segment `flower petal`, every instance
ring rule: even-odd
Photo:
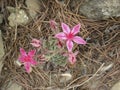
[[[77,51],[73,54],[76,56],[79,52]]]
[[[21,62],[25,62],[25,57],[23,56],[21,56],[17,59]]]
[[[40,48],[40,44],[36,43],[30,43],[31,45],[38,48],[39,46]]]
[[[34,39],[33,37],[32,42],[39,43],[40,43],[40,40],[39,40],[35,38]]]
[[[76,60],[77,59],[73,56],[69,56],[68,61],[69,59],[70,64],[73,64],[71,65],[75,64]]]
[[[57,24],[54,20],[50,20],[50,26],[53,30],[57,29]]]
[[[30,44],[35,47],[40,47],[41,43],[41,41],[37,39],[33,38]]]
[[[30,73],[32,69],[30,65],[30,63],[25,63],[24,65],[27,72],[28,73]]]
[[[28,52],[28,54],[31,58],[32,57],[35,55],[36,51],[37,50],[32,50]]]
[[[62,32],[59,33],[54,36],[59,39],[63,39],[66,40],[67,39],[65,34]]]
[[[71,52],[73,47],[73,42],[71,40],[67,40],[66,44],[67,46],[68,51]]]
[[[70,29],[69,26],[64,23],[61,24],[63,25],[61,25],[64,33],[69,34],[70,33]]]
[[[22,48],[20,48],[20,52],[22,56],[27,56],[27,55],[24,49]]]
[[[78,51],[74,52],[76,53],[70,52],[68,58],[69,61],[72,65],[75,64],[76,60],[76,56],[78,53]]]
[[[78,25],[74,26],[71,32],[73,35],[77,34],[80,30],[81,25],[79,23]]]
[[[86,41],[82,38],[78,36],[75,36],[73,39],[73,41],[77,43],[78,44],[86,44]]]
[[[31,59],[30,64],[34,66],[34,65],[38,64],[36,63],[38,62],[33,59]]]

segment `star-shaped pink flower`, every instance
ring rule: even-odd
[[[20,54],[21,54],[19,58],[19,60],[22,64],[23,62],[23,66],[24,65],[27,72],[30,73],[31,71],[31,66],[33,66],[37,64],[37,63],[33,58],[35,54],[36,51],[34,50],[29,51],[28,54],[27,54],[23,48],[20,48]]]
[[[72,28],[72,31],[69,26],[64,23],[62,23],[62,26],[61,24],[63,31],[64,32],[61,32],[55,35],[55,37],[59,39],[66,40],[66,45],[68,49],[69,52],[71,52],[73,47],[73,41],[78,44],[86,44],[86,41],[82,38],[79,36],[74,36],[79,32],[80,28],[80,24],[77,25]]]

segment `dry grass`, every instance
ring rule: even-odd
[[[62,88],[66,90],[68,89],[71,90],[99,90],[99,88],[106,88],[109,90],[109,87],[119,80],[120,80],[120,18],[112,18],[107,20],[101,21],[96,21],[90,20],[82,16],[77,14],[78,8],[75,9],[74,13],[70,10],[69,1],[71,0],[66,0],[66,4],[65,6],[61,3],[56,0],[50,0],[46,2],[42,2],[43,7],[41,11],[39,12],[39,16],[37,17],[28,24],[24,26],[20,26],[15,28],[10,28],[8,25],[7,17],[9,13],[5,9],[4,13],[5,19],[4,23],[1,27],[1,28],[3,35],[4,44],[5,50],[6,55],[2,58],[4,65],[1,75],[0,82],[0,87],[5,86],[3,87],[7,87],[8,83],[11,81],[15,82],[22,86],[26,90],[46,90],[44,89],[53,90],[58,90],[55,88]],[[24,69],[17,66],[13,63],[17,60],[19,53],[19,47],[23,47],[27,50],[31,48],[33,48],[29,45],[31,38],[32,37],[37,38],[41,38],[46,39],[50,36],[52,36],[51,30],[49,24],[49,20],[50,20],[53,19],[59,24],[58,26],[60,26],[61,21],[62,22],[66,23],[72,27],[76,24],[81,23],[82,26],[81,33],[78,34],[84,38],[89,38],[91,39],[87,41],[87,45],[83,46],[79,46],[77,45],[75,46],[75,50],[79,50],[79,55],[77,59],[77,63],[76,66],[72,67],[67,67],[72,71],[71,73],[73,77],[73,79],[69,82],[63,84],[59,83],[56,79],[51,79],[50,74],[47,73],[38,66],[38,67],[34,68],[33,72],[31,74],[27,74],[24,70]],[[5,0],[0,2],[3,6],[2,9],[6,8],[7,4],[8,5],[16,6],[17,0]],[[108,70],[103,72],[99,70],[104,67],[108,65],[112,63],[113,67]],[[95,89],[93,86],[95,81],[96,82],[97,82]],[[23,0],[20,2],[22,3]],[[61,31],[61,26],[60,28]]]

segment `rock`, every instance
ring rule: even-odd
[[[25,2],[29,11],[30,16],[33,18],[35,18],[40,9],[41,3],[40,5],[40,0],[26,0],[26,2]]]
[[[3,21],[3,14],[0,14],[0,25]]]
[[[79,9],[80,13],[81,13],[87,17],[91,19],[102,20],[102,19],[106,19],[112,17],[119,17],[120,15],[120,0],[85,0],[84,4],[80,6],[80,11]]]
[[[12,28],[13,27],[17,25],[15,24],[19,25],[23,24],[24,25],[28,23],[29,19],[26,13],[23,9],[13,8],[15,9],[14,11],[12,7],[11,9],[8,9],[10,12],[11,13],[9,17],[8,16],[9,24]],[[13,11],[13,12],[12,13],[12,11]]]
[[[3,42],[1,34],[1,29],[0,32],[0,74],[2,69],[3,64],[1,60],[2,56],[3,58],[4,53],[4,49]]]
[[[100,71],[101,73],[109,70],[113,67],[114,64],[112,63],[106,66],[103,66]]]
[[[22,90],[22,86],[21,86],[14,82],[14,84],[11,80],[8,85],[7,87],[5,84],[4,88],[3,86],[1,90]]]
[[[63,83],[68,81],[72,79],[72,75],[69,73],[64,73],[60,75],[60,82]]]
[[[118,82],[114,85],[113,86],[111,89],[112,90],[120,90],[120,81]]]
[[[16,7],[16,8],[9,6],[7,6],[7,10],[11,13],[15,13],[17,9],[20,9]]]

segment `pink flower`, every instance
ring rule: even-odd
[[[56,27],[57,23],[53,20],[50,20],[50,25],[51,29],[54,29],[52,30],[57,29],[57,25]]]
[[[41,41],[37,39],[34,38],[34,40],[33,38],[30,44],[35,47],[37,47],[37,48],[41,46]]]
[[[69,52],[71,52],[73,47],[73,41],[77,43],[78,44],[86,44],[86,41],[82,38],[79,36],[74,36],[79,32],[80,28],[80,24],[79,24],[75,26],[74,26],[72,30],[69,28],[69,26],[64,23],[62,23],[62,26],[63,32],[61,32],[55,35],[55,37],[59,39],[66,40],[66,44]]]
[[[23,48],[20,48],[20,54],[21,54],[19,58],[19,60],[22,64],[23,62],[23,66],[24,65],[27,72],[30,73],[31,71],[31,66],[33,66],[37,64],[37,63],[33,58],[35,54],[36,51],[34,50],[29,51],[28,54],[27,54]]]
[[[72,53],[74,52],[70,52],[68,56],[68,59],[69,61],[72,65],[75,64],[76,60],[76,56],[78,53],[79,52]]]

